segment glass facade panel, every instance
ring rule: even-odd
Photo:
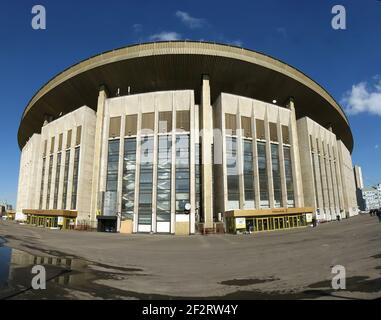
[[[106,192],[117,192],[118,176],[119,158],[120,140],[118,139],[116,140],[109,140],[108,156],[107,175]]]
[[[40,190],[40,195],[39,208],[41,211],[43,204],[43,199],[44,187],[45,171],[46,162],[46,158],[43,158],[42,171],[41,183]]]
[[[294,189],[293,178],[292,166],[291,159],[291,152],[290,147],[286,146],[284,148],[284,154],[285,174],[286,183],[287,195],[287,201],[288,207],[295,207]]]
[[[49,159],[48,179],[47,187],[47,191],[46,206],[46,207],[44,208],[49,209],[50,200],[51,188],[52,173],[53,165],[53,155],[51,155]]]
[[[190,202],[190,139],[189,135],[177,135],[176,140],[176,209],[176,214],[183,214],[185,210],[185,205]]]
[[[129,139],[125,139],[124,144],[124,159],[123,172],[122,195],[122,219],[132,219],[134,213],[135,193],[136,181],[135,183],[136,173],[136,150],[137,145],[136,138]]]
[[[142,138],[141,145],[141,151],[140,174],[140,178],[139,189],[140,187],[139,198],[138,223],[142,225],[152,225],[152,198],[153,164],[153,154],[154,138],[146,136]]]
[[[266,143],[262,142],[257,142],[258,164],[259,183],[260,189],[260,207],[263,208],[269,208],[269,202],[268,181],[267,166],[266,147]]]
[[[172,137],[168,135],[164,136],[160,136],[159,139],[158,153],[157,184],[157,222],[171,222],[171,177],[172,169],[171,165],[172,153]]]
[[[279,145],[275,144],[271,144],[272,169],[273,178],[274,200],[274,205],[277,209],[281,206],[282,200],[281,179],[280,171],[279,154]]]
[[[78,182],[79,166],[80,148],[76,148],[75,151],[74,158],[73,181],[72,191],[71,204],[71,210],[76,210],[77,208],[77,202]]]
[[[57,209],[58,203],[58,196],[60,181],[61,162],[61,157],[62,157],[61,153],[58,153],[57,156],[56,170],[55,183],[54,194],[54,198],[53,209]]]
[[[228,203],[229,209],[239,209],[239,201],[240,197],[239,184],[238,163],[237,146],[237,138],[233,137],[226,137],[226,143],[227,179],[228,199]]]
[[[64,168],[64,173],[63,190],[62,205],[62,209],[67,209],[67,200],[68,182],[69,172],[70,154],[70,150],[67,150],[66,152]]]
[[[255,207],[255,203],[254,201],[255,197],[254,190],[254,179],[253,156],[253,148],[252,141],[250,140],[244,140],[244,154],[243,158],[244,164],[243,168],[244,172],[244,176],[245,202],[246,206],[250,205],[250,209]]]

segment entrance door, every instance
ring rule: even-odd
[[[269,227],[268,218],[264,218],[263,221],[263,231],[268,231],[269,229]]]
[[[284,221],[284,217],[279,217],[279,229],[284,229],[285,227]]]
[[[263,219],[259,218],[257,220],[258,227],[258,231],[263,231]]]

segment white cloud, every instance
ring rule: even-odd
[[[377,143],[374,147],[374,149],[377,149],[375,150],[379,149],[379,145]]]
[[[163,32],[156,34],[152,35],[149,37],[151,41],[167,41],[180,40],[182,35],[176,32],[171,32],[163,31]]]
[[[370,85],[366,82],[361,82],[352,86],[352,89],[345,93],[341,102],[344,106],[347,113],[353,115],[361,113],[368,113],[377,115],[381,116],[381,80],[379,76],[376,76],[372,78],[374,81],[372,85]]]
[[[235,46],[241,47],[243,46],[243,42],[240,40],[234,40],[230,41],[227,41],[228,44]]]
[[[181,11],[177,11],[176,13],[176,17],[177,17],[188,27],[192,29],[201,28],[205,25],[206,21],[203,19],[193,17],[189,14],[187,12]]]
[[[143,25],[141,24],[134,24],[132,27],[134,31],[134,32],[139,33],[143,30]]]

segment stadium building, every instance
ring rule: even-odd
[[[232,46],[200,42],[176,41],[134,45],[101,54],[73,66],[59,74],[42,87],[31,100],[23,113],[18,134],[21,157],[17,209],[31,225],[57,228],[96,228],[100,231],[116,231],[124,233],[148,233],[193,234],[197,232],[265,231],[306,226],[314,215],[319,221],[329,221],[357,215],[356,191],[351,156],[354,142],[348,121],[342,109],[326,90],[300,71],[278,60],[256,52]]]

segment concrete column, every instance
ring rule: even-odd
[[[299,142],[297,130],[296,114],[295,109],[295,101],[291,96],[287,104],[287,105],[291,113],[290,116],[290,133],[291,155],[291,159],[294,182],[294,187],[295,207],[304,207],[304,198],[302,178],[301,167],[300,155],[299,148]]]
[[[286,184],[285,163],[284,158],[283,143],[283,139],[281,126],[280,117],[279,113],[278,112],[277,127],[277,133],[279,144],[279,164],[280,168],[281,186],[282,199],[281,203],[281,207],[286,208],[288,207],[287,200],[287,188]]]
[[[153,183],[152,196],[152,219],[151,228],[152,232],[156,233],[157,231],[157,192],[158,160],[158,130],[159,132],[158,123],[158,110],[156,101],[157,99],[155,95],[155,99],[154,124],[154,130],[153,157],[153,180],[152,178]]]
[[[171,193],[171,228],[170,232],[175,235],[176,229],[176,123],[177,115],[173,93],[172,95],[172,147],[171,174],[171,188],[172,192]]]
[[[335,213],[336,215],[340,213],[339,198],[338,184],[335,167],[334,158],[334,152],[331,144],[330,146],[330,164],[332,176],[333,189],[334,197],[334,205]]]
[[[55,188],[56,176],[57,160],[56,145],[58,144],[58,140],[53,151],[53,163],[51,175],[50,197],[49,202],[49,209],[53,209],[54,199]],[[56,138],[57,140],[57,137]]]
[[[334,195],[333,187],[332,173],[330,165],[329,146],[327,142],[325,142],[325,156],[326,170],[328,187],[329,203],[330,213],[331,219],[329,220],[336,219],[334,212],[335,212]]]
[[[268,110],[266,109],[265,119],[264,123],[265,127],[266,147],[266,163],[268,180],[269,198],[269,204],[270,208],[274,208],[275,207],[274,194],[274,185],[273,181],[272,164],[271,148],[270,135],[269,127],[268,114]]]
[[[202,79],[201,102],[200,108],[202,136],[201,138],[202,144],[202,196],[205,226],[207,228],[213,228],[213,201],[212,178],[213,169],[212,158],[213,130],[213,112],[211,104],[210,83],[209,76],[203,75]]]
[[[96,221],[96,218],[98,210],[103,210],[103,208],[99,208],[100,177],[100,171],[102,151],[102,145],[103,131],[104,121],[105,105],[108,95],[106,86],[101,86],[99,92],[97,108],[97,113],[95,134],[94,155],[93,169],[92,186],[91,209],[90,215],[91,215],[90,221]]]
[[[320,156],[319,157],[320,168],[322,189],[324,206],[324,216],[323,214],[324,219],[327,219],[327,215],[329,214],[329,203],[328,186],[326,168],[325,163],[323,146],[322,141],[319,137],[318,139],[318,147]]]
[[[121,115],[121,125],[120,140],[119,153],[118,172],[118,176],[117,197],[117,217],[118,215],[117,222],[117,229],[118,233],[120,231],[121,223],[122,202],[123,186],[123,179],[124,157],[124,145],[125,123],[125,115]]]
[[[241,117],[239,101],[238,99],[238,111],[236,117],[236,123],[237,133],[236,131],[237,139],[237,164],[236,162],[239,181],[239,207],[241,210],[246,208],[245,207],[244,184],[243,167],[243,134],[241,124]]]
[[[139,189],[140,183],[140,174],[141,152],[141,134],[142,118],[142,114],[139,108],[138,111],[137,129],[136,146],[136,159],[135,186],[136,186],[135,190],[134,207],[133,228],[133,232],[136,233],[138,232],[138,223],[139,207],[140,187]]]
[[[189,104],[190,112],[190,177],[191,175],[190,182],[190,202],[191,206],[190,219],[190,234],[195,234],[195,223],[196,201],[196,197],[195,190],[196,192],[195,169],[195,156],[196,134],[196,125],[195,127],[196,119],[194,103],[194,94],[190,94],[190,100]]]
[[[321,213],[324,207],[323,195],[322,190],[322,185],[320,169],[320,164],[318,155],[317,146],[316,140],[312,134],[312,147],[315,151],[313,154],[312,158],[312,162],[314,162],[315,170],[314,174],[315,178],[316,186],[316,196],[317,194],[316,203],[317,209],[319,209]]]
[[[254,103],[253,101],[252,116],[252,127],[253,147],[253,168],[254,178],[253,176],[254,182],[255,203],[255,209],[260,209],[260,188],[259,179],[258,162],[257,141],[256,127],[255,114],[255,110]]]

